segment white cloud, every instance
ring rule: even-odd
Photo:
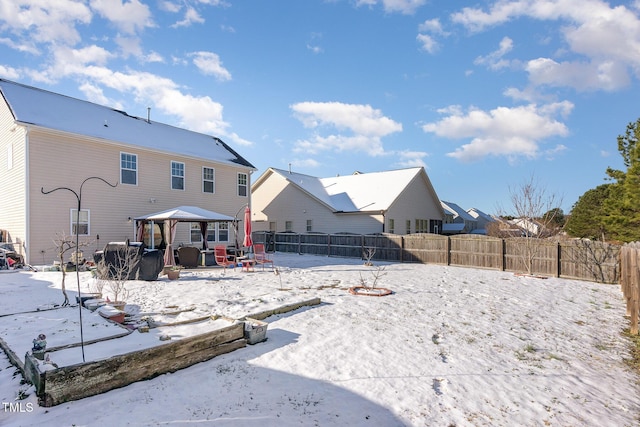
[[[319,46],[316,45],[316,46],[308,44],[307,45],[307,49],[314,53],[314,54],[318,54],[323,52],[323,48]]]
[[[421,49],[427,52],[432,54],[436,52],[439,46],[437,42],[430,35],[424,34],[418,34],[416,38],[421,45]]]
[[[20,40],[16,45],[28,45],[39,42],[73,44],[78,42],[82,39],[75,27],[78,24],[89,24],[92,17],[91,11],[84,3],[72,0],[57,0],[54,5],[48,2],[33,0],[0,0],[0,27],[13,33]]]
[[[383,5],[385,12],[392,13],[413,14],[420,7],[426,4],[427,0],[356,0],[356,6],[373,6],[379,3]]]
[[[205,20],[194,8],[188,7],[185,13],[183,20],[177,22],[171,26],[172,28],[185,27],[191,26],[193,23],[200,24],[204,24]]]
[[[295,117],[299,119],[305,127],[317,130],[324,127],[340,132],[326,136],[315,134],[311,138],[295,142],[295,151],[314,154],[324,151],[348,151],[363,152],[373,156],[386,155],[382,142],[382,137],[402,130],[402,125],[382,115],[381,111],[374,109],[368,105],[347,104],[336,102],[319,103],[315,102],[304,102],[295,104],[290,107],[294,112]]]
[[[443,30],[441,23],[438,19],[430,19],[432,20],[427,20],[420,24],[418,28],[419,32],[420,32],[416,38],[420,44],[422,50],[432,54],[438,50],[439,45],[435,38],[431,35],[447,36],[450,34]],[[433,35],[426,34],[424,33],[430,33]]]
[[[160,9],[169,12],[176,13],[180,11],[182,7],[183,6],[179,4],[171,1],[159,1],[158,5]]]
[[[20,76],[20,75],[19,71],[14,68],[1,65],[0,66],[0,77],[7,79],[13,80],[17,80]]]
[[[498,70],[510,66],[510,61],[503,59],[503,57],[513,49],[513,40],[508,37],[504,37],[501,41],[497,50],[493,52],[486,56],[479,56],[474,60],[474,64],[479,65],[487,65],[490,69],[494,70]]]
[[[0,44],[6,45],[10,48],[21,52],[25,52],[29,53],[33,55],[40,55],[40,50],[34,45],[33,41],[29,40],[15,40],[8,38],[0,38]]]
[[[142,57],[143,61],[149,63],[163,63],[164,59],[161,54],[158,53],[154,51],[152,51]]]
[[[369,105],[351,104],[347,104],[336,102],[301,102],[290,106],[296,116],[306,127],[313,128],[324,125],[332,126],[341,130],[348,129],[356,134],[369,135],[381,137],[402,130],[402,125],[382,115],[381,111],[373,108]]]
[[[552,86],[564,86],[571,87],[579,91],[588,91],[599,90],[616,91],[630,84],[630,78],[624,65],[615,61],[604,61],[600,63],[593,62],[589,63],[581,62],[557,62],[551,59],[539,58],[528,62],[525,68],[529,75],[530,82],[537,86],[547,85]]]
[[[200,51],[198,52],[194,52],[188,55],[194,57],[193,62],[202,73],[206,75],[214,75],[218,81],[227,81],[232,79],[231,74],[228,70],[223,67],[219,57],[216,53]]]
[[[445,34],[439,19],[430,19],[425,21],[419,25],[418,30],[421,32],[428,32],[434,34]]]
[[[120,49],[120,54],[125,58],[132,56],[139,58],[143,56],[143,51],[139,37],[127,37],[118,35],[113,39]]]
[[[119,0],[90,0],[90,7],[116,26],[121,31],[128,34],[135,34],[147,27],[152,27],[155,25],[152,20],[149,7],[138,0],[131,0],[127,1]]]
[[[463,25],[471,31],[479,31],[520,18],[563,21],[562,34],[567,45],[564,55],[572,55],[578,58],[560,62],[547,58],[539,58],[529,62],[528,69],[532,84],[543,84],[553,86],[568,86],[580,90],[618,90],[630,83],[629,71],[640,77],[640,18],[633,10],[621,5],[613,7],[600,0],[544,0],[540,1],[526,0],[508,1],[500,0],[493,3],[486,11],[479,8],[464,8],[451,16],[453,21]]]
[[[298,167],[301,168],[317,168],[321,166],[321,163],[314,159],[310,158],[306,158],[304,159],[295,159],[291,162],[292,166]]]
[[[124,109],[122,104],[113,100],[108,98],[104,93],[102,89],[95,85],[88,83],[83,83],[79,88],[89,101],[102,105],[108,105],[114,108],[122,110]]]
[[[475,161],[487,156],[504,156],[511,159],[521,157],[536,158],[540,153],[540,145],[546,138],[568,136],[568,130],[564,123],[560,122],[553,117],[559,115],[565,117],[572,111],[573,104],[567,101],[539,106],[532,104],[510,108],[500,107],[487,112],[479,109],[471,109],[466,113],[459,111],[458,107],[448,109],[452,113],[440,121],[423,125],[423,131],[433,133],[441,137],[452,139],[472,139],[469,143],[463,145],[447,155],[463,161]]]
[[[423,159],[428,156],[428,152],[404,150],[393,153],[399,158],[394,164],[395,167],[405,168],[412,167],[423,167],[426,169],[426,164]]]

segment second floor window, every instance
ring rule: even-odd
[[[185,188],[184,184],[185,170],[185,164],[180,162],[175,162],[171,161],[171,188],[178,190],[184,190]]]
[[[238,173],[238,196],[246,197],[247,195],[248,182],[248,178],[247,174],[243,173]]]
[[[213,168],[203,167],[203,193],[215,193],[215,171]]]
[[[128,153],[121,153],[121,163],[120,167],[121,173],[120,182],[123,184],[137,185],[137,155]]]

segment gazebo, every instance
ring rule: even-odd
[[[207,224],[211,222],[231,222],[235,219],[229,216],[194,206],[181,206],[170,209],[135,218],[137,226],[137,240],[142,242],[144,233],[144,228],[147,223],[151,224],[152,231],[155,223],[162,222],[164,225],[164,234],[167,244],[165,249],[164,260],[165,265],[174,265],[175,262],[172,245],[175,238],[176,227],[178,222],[199,222],[203,240],[203,249],[207,249],[206,242]],[[154,235],[153,230],[150,234],[150,244],[151,248],[155,248]]]

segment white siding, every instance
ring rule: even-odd
[[[27,207],[24,189],[26,188],[25,136],[24,128],[15,126],[13,118],[10,111],[4,102],[0,102],[0,182],[2,186],[0,209],[0,228],[9,231],[8,239],[16,243],[15,249],[23,254],[26,243],[26,211]],[[11,153],[13,157],[10,161],[8,157]],[[9,163],[12,166],[9,170]]]

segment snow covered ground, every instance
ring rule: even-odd
[[[179,281],[128,282],[127,311],[136,316],[149,315],[158,322],[174,322],[211,315],[238,317],[319,296],[323,304],[268,318],[268,340],[184,369],[100,395],[48,408],[39,407],[33,388],[23,384],[4,354],[0,354],[0,426],[155,426],[159,425],[272,426],[604,426],[635,426],[640,421],[637,376],[625,366],[629,344],[620,331],[629,326],[619,286],[551,278],[543,280],[502,272],[431,265],[378,263],[371,268],[356,260],[276,253],[274,257],[280,274],[258,268],[251,273],[217,270],[183,270]],[[23,313],[61,303],[60,272],[22,272],[0,274],[0,336],[23,355],[39,331],[46,331],[49,347],[79,340],[78,308]],[[108,342],[107,349],[115,353],[137,346],[158,344],[157,330],[144,334],[137,332]],[[119,333],[121,329],[97,319],[95,313],[83,312],[84,338]],[[359,285],[361,278],[372,284],[375,272],[381,273],[376,286],[392,289],[394,294],[382,297],[352,296],[347,288]],[[58,362],[66,364],[81,361],[81,348],[73,348]],[[85,345],[86,359],[104,357],[105,344],[100,349]],[[75,273],[66,277],[69,294],[75,300]],[[81,273],[82,292],[89,290],[90,274]]]

